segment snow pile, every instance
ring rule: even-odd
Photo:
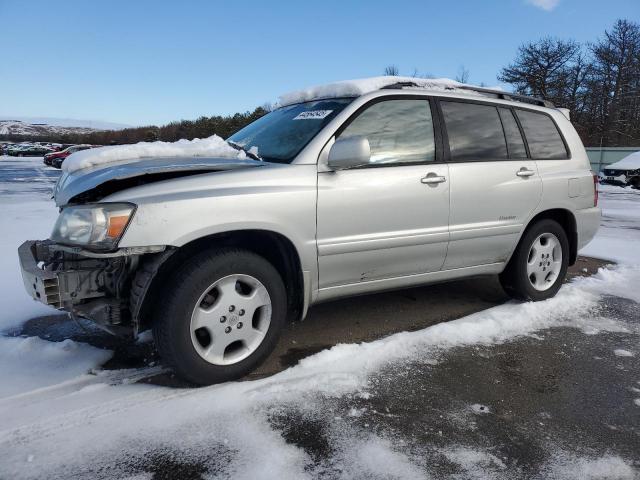
[[[380,76],[361,79],[348,80],[322,85],[312,87],[305,89],[284,94],[279,97],[279,105],[282,106],[323,98],[352,97],[357,97],[393,84],[405,82],[415,84],[418,88],[432,90],[453,90],[465,84],[447,78],[429,79],[411,77],[389,76]],[[464,90],[465,93],[472,93],[467,90]]]
[[[246,159],[247,157],[245,153],[232,147],[220,137],[216,135],[207,138],[190,140],[182,139],[175,142],[165,142],[161,141],[151,142],[140,142],[136,144],[102,147],[80,151],[72,154],[63,163],[62,170],[69,173],[82,169],[126,161],[131,161],[144,158],[159,157],[216,157]]]
[[[640,169],[640,151],[631,154],[619,161],[608,165],[603,168],[607,169],[624,170]]]
[[[93,368],[100,366],[111,357],[112,352],[67,340],[60,342],[51,342],[35,337],[0,337],[0,395],[0,399],[57,384],[86,373]]]
[[[595,238],[584,248],[580,251],[581,255],[590,256],[632,265],[640,265],[640,251],[638,247],[640,243],[640,205],[640,190],[628,188],[623,188],[607,185],[599,185],[599,204],[602,209],[602,222]]]
[[[0,220],[0,276],[0,332],[15,326],[28,319],[38,315],[55,314],[55,310],[31,299],[24,289],[17,251],[20,244],[29,239],[44,239],[49,237],[57,215],[57,210],[51,201],[43,196],[39,196],[32,194],[24,194],[7,197],[2,197],[2,212]]]

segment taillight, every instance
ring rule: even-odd
[[[598,188],[598,178],[597,174],[593,174],[594,190],[594,207],[597,207],[598,203],[598,195],[599,197]]]

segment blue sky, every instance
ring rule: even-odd
[[[345,1],[219,1],[160,0],[56,1],[0,0],[0,29],[3,47],[0,71],[0,116],[46,116],[100,120],[139,125],[249,110],[268,101],[275,101],[280,93],[320,83],[382,74],[385,65],[396,64],[403,75],[415,72],[453,78],[463,64],[470,72],[470,82],[497,85],[497,71],[513,59],[519,44],[547,35],[592,42],[619,17],[640,20],[640,0],[567,0]]]

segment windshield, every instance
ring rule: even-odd
[[[233,142],[247,151],[256,146],[258,156],[265,161],[283,163],[290,163],[295,157],[320,130],[352,101],[352,98],[336,98],[338,99],[322,100],[302,103],[279,108],[269,113],[247,126],[228,138],[228,142]]]

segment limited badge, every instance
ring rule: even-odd
[[[307,111],[299,113],[293,120],[316,119],[322,119],[326,118],[330,114],[331,114],[333,110],[310,110],[312,111]]]

